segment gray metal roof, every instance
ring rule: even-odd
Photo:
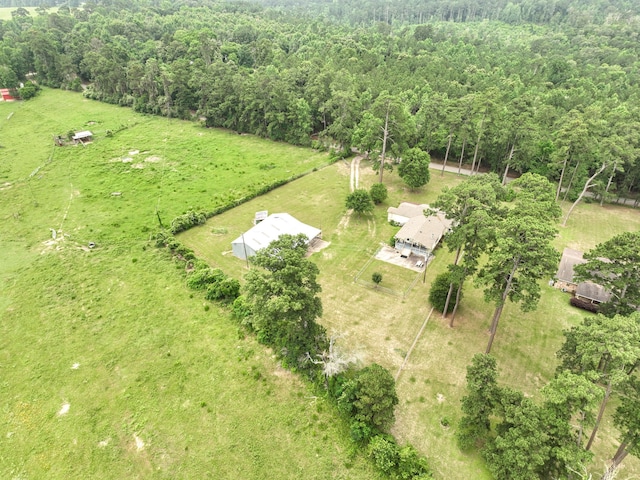
[[[88,131],[80,131],[82,132],[78,132],[73,136],[73,140],[78,140],[90,137],[93,135],[92,132]]]
[[[306,235],[309,241],[312,240],[321,234],[321,230],[303,223],[286,213],[278,213],[270,215],[265,219],[233,241],[232,244],[240,244],[244,241],[245,244],[256,252],[261,249],[266,247],[273,241],[278,239],[281,235],[285,234],[296,235],[301,233]]]

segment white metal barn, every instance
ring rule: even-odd
[[[321,237],[321,230],[303,223],[286,213],[277,213],[270,215],[265,219],[260,222],[232,242],[232,247],[233,255],[243,260],[254,255],[260,250],[268,246],[272,241],[276,240],[283,234],[297,235],[303,233],[308,239],[308,244]]]

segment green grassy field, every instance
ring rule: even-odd
[[[18,7],[0,7],[0,20],[8,20],[12,19],[12,17],[11,12],[15,11]],[[22,7],[25,8],[28,12],[29,10],[30,15],[33,16],[37,15],[36,11],[36,7]]]
[[[315,152],[228,133],[203,129],[195,124],[138,115],[130,110],[88,101],[77,94],[50,90],[26,103],[0,103],[0,216],[4,228],[0,240],[0,426],[0,478],[103,479],[141,478],[246,479],[287,478],[378,478],[367,459],[352,455],[347,431],[332,407],[274,361],[270,353],[252,339],[239,334],[228,313],[187,290],[181,269],[164,253],[148,246],[149,234],[157,228],[156,206],[165,222],[191,207],[214,207],[231,197],[243,195],[256,186],[324,165],[326,157]],[[52,135],[91,128],[95,142],[85,147],[53,147]],[[105,132],[127,127],[109,138]]]

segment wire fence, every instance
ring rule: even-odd
[[[396,289],[379,285],[369,280],[364,279],[363,276],[367,269],[376,258],[382,247],[381,245],[372,256],[367,261],[361,269],[357,273],[354,278],[354,283],[380,292],[404,299],[411,291],[419,280],[422,275],[423,277],[423,272],[418,272],[406,288],[402,289]]]

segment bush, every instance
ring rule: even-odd
[[[379,204],[383,202],[387,199],[388,195],[388,191],[386,186],[382,183],[377,183],[371,186],[369,193],[375,205]]]
[[[338,399],[338,404],[341,409],[352,416],[354,420],[364,423],[373,429],[382,432],[389,428],[393,423],[395,406],[398,402],[395,386],[395,380],[388,370],[377,364],[373,364],[356,372],[353,378],[345,382],[342,393]]]
[[[234,301],[240,295],[240,283],[238,280],[224,276],[226,277],[210,285],[207,289],[205,297],[209,300]]]
[[[177,217],[171,222],[171,226],[170,231],[174,234],[184,231],[194,226],[204,224],[206,221],[206,215],[201,212],[189,211],[184,214]]]
[[[435,278],[429,293],[429,300],[436,310],[443,312],[451,282],[451,273],[448,271],[440,274]],[[450,313],[453,311],[455,303],[455,297],[458,285],[454,283],[454,289],[446,313]],[[462,293],[461,291],[460,300],[462,297]]]
[[[209,267],[200,268],[191,273],[187,279],[187,286],[195,290],[205,290],[211,285],[224,280],[225,274],[219,269],[213,269]]]
[[[378,272],[374,272],[372,275],[372,281],[377,285],[381,283],[382,279],[382,275]]]
[[[28,100],[36,96],[40,88],[32,83],[28,83],[23,87],[19,89],[19,96],[24,100]]]
[[[251,308],[245,297],[243,295],[239,295],[234,301],[232,305],[232,315],[234,319],[242,321],[247,318],[251,315]]]
[[[353,210],[357,213],[366,213],[370,212],[374,209],[374,205],[370,195],[368,191],[364,189],[357,189],[348,195],[346,202],[346,207]]]
[[[397,444],[393,440],[381,435],[379,435],[372,438],[369,444],[368,450],[369,454],[373,458],[376,465],[380,470],[387,474],[389,474],[398,467],[399,457]]]
[[[431,478],[430,469],[425,458],[420,456],[413,446],[409,445],[400,448],[393,437],[387,436],[379,435],[372,438],[368,448],[368,453],[374,460],[377,467],[392,479],[410,479],[414,480]]]
[[[572,297],[570,300],[570,304],[575,307],[580,308],[593,313],[598,313],[599,309],[599,305],[591,303],[591,302],[577,298],[578,297]]]
[[[353,440],[358,443],[363,443],[369,441],[374,432],[369,425],[363,422],[353,420],[350,425],[350,435]]]

